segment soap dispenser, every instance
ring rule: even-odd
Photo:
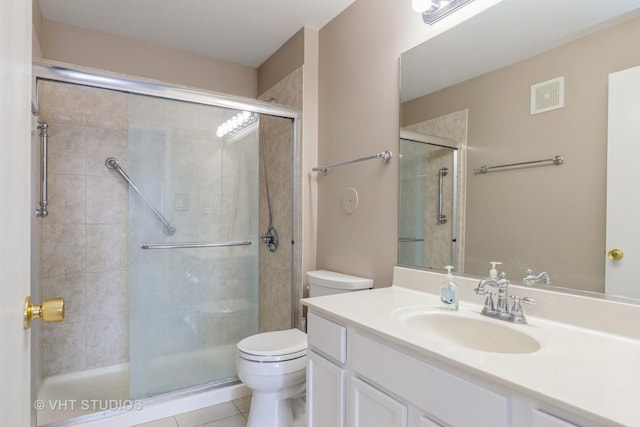
[[[453,276],[450,271],[455,267],[451,266],[446,266],[447,272],[445,276],[445,281],[444,281],[440,290],[440,297],[442,304],[442,309],[453,310],[458,310],[459,303],[458,290],[457,286],[454,282]]]
[[[503,263],[501,262],[496,262],[492,261],[491,263],[490,261],[491,267],[491,268],[489,272],[489,278],[498,280],[498,275],[496,267],[496,265],[500,265]]]

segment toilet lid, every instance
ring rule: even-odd
[[[275,361],[288,360],[306,355],[307,343],[307,335],[296,328],[287,330],[270,332],[257,334],[246,338],[237,343],[237,347],[242,357],[250,360],[265,361]]]

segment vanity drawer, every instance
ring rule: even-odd
[[[504,396],[457,377],[423,362],[408,356],[385,345],[368,338],[356,332],[353,336],[351,353],[353,370],[360,376],[377,384],[397,396],[450,425],[458,427],[475,427],[482,425],[497,427],[507,427],[509,423],[509,399]]]
[[[314,313],[308,312],[308,343],[311,348],[322,354],[332,360],[342,364],[346,363],[346,327],[320,316]]]

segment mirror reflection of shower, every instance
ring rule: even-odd
[[[398,264],[403,265],[420,265],[430,269],[441,269],[446,265],[458,265],[457,212],[457,200],[458,156],[457,149],[439,144],[443,139],[407,133],[407,137],[400,139],[400,154],[403,164],[400,175],[399,196],[400,200],[399,223]]]

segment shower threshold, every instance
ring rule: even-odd
[[[38,394],[38,399],[34,404],[37,410],[37,427],[61,427],[72,426],[100,427],[134,425],[221,403],[227,402],[250,395],[250,391],[236,377],[137,400],[128,398],[128,363],[79,373],[69,374],[45,379]],[[93,396],[90,398],[77,398],[80,396]]]

